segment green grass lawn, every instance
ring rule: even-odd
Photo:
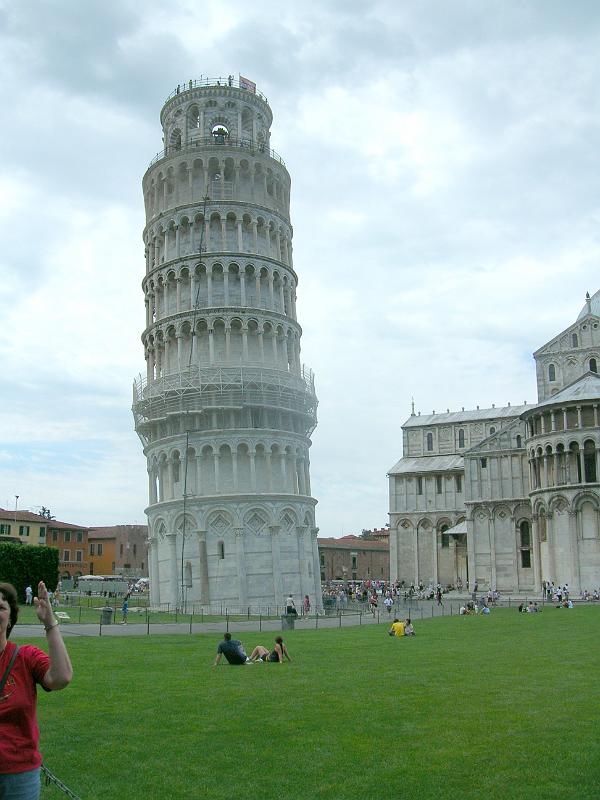
[[[416,638],[396,639],[386,636],[386,625],[290,632],[286,639],[294,663],[210,668],[219,638],[213,635],[68,639],[75,672],[74,684],[62,693],[38,694],[44,763],[85,800],[131,796],[147,798],[320,798],[328,800],[375,798],[414,798],[418,800],[584,800],[600,797],[600,762],[598,656],[600,637],[600,610],[582,606],[571,611],[549,608],[539,615],[518,614],[516,610],[496,610],[488,617],[447,617],[418,622]],[[241,636],[248,652],[257,643],[271,645],[274,635],[254,633]],[[57,788],[44,788],[42,798],[59,798]]]

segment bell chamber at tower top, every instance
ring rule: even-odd
[[[289,222],[290,176],[281,157],[270,147],[270,130],[272,113],[265,97],[244,79],[236,80],[231,76],[227,79],[191,81],[181,85],[169,96],[162,109],[163,149],[151,162],[143,180],[143,187],[147,224],[169,211],[180,209],[185,215],[187,206],[195,206],[188,213],[196,213],[206,197],[212,208],[215,203],[242,203],[260,206],[273,213],[279,221]]]

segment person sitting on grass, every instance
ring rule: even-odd
[[[231,633],[225,632],[223,640],[219,644],[217,650],[217,654],[214,661],[213,666],[217,666],[220,662],[223,655],[229,664],[237,665],[249,664],[253,662],[248,657],[240,640],[232,640]]]
[[[277,636],[275,640],[274,650],[270,651],[262,645],[257,645],[252,652],[250,656],[251,661],[255,662],[258,661],[264,662],[279,663],[283,664],[284,658],[291,662],[292,660],[281,636]]]
[[[404,631],[404,635],[407,636],[415,636],[414,626],[413,626],[410,618],[407,618],[405,622]]]
[[[400,621],[396,618],[394,618],[393,622],[390,629],[388,630],[388,634],[391,636],[401,637],[405,635],[405,623]]]

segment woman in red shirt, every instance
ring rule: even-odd
[[[38,800],[40,791],[40,768],[42,760],[38,747],[39,735],[36,713],[36,685],[40,684],[45,691],[64,689],[72,680],[72,667],[56,620],[53,613],[45,584],[40,582],[34,603],[38,618],[45,628],[48,644],[48,654],[31,645],[24,645],[20,647],[0,695],[0,800]],[[12,629],[16,623],[18,614],[17,594],[12,584],[0,583],[0,682],[4,675],[16,648],[15,644],[8,641]]]

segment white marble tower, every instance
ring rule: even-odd
[[[231,79],[191,81],[176,88],[161,110],[164,150],[153,159],[144,177],[146,273],[142,284],[146,303],[146,325],[142,337],[147,365],[146,375],[134,384],[133,416],[147,459],[149,482],[149,562],[152,602],[247,608],[282,605],[288,592],[299,599],[308,593],[313,608],[321,604],[320,575],[309,470],[310,436],[316,425],[316,399],[312,372],[300,363],[301,328],[296,318],[296,277],[292,257],[292,228],[289,215],[290,177],[282,160],[270,147],[271,110],[265,97],[248,81]]]

